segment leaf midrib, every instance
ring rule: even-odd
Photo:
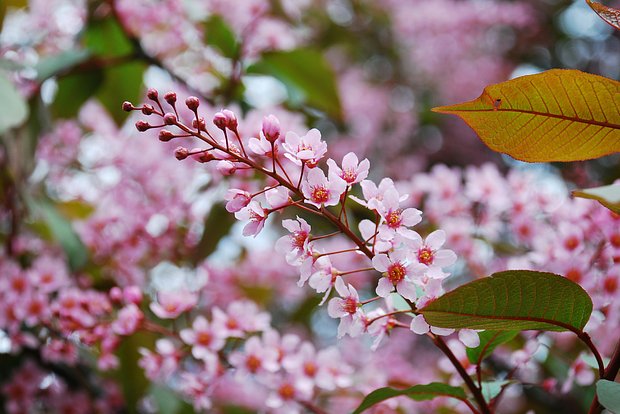
[[[421,311],[422,314],[427,313],[443,314],[460,316],[464,316],[497,320],[526,321],[546,323],[547,324],[557,326],[566,329],[570,331],[577,332],[581,331],[581,329],[569,324],[557,321],[546,319],[545,318],[529,317],[508,316],[482,315],[478,314],[461,312],[438,310],[427,309],[426,312],[423,308]]]
[[[497,109],[493,108],[485,109],[469,109],[447,110],[443,111],[440,107],[438,112],[441,112],[453,114],[457,114],[461,112],[508,112],[521,113],[558,119],[573,122],[599,126],[615,129],[620,129],[620,124],[614,124],[612,123],[586,119],[550,113],[529,110],[511,109]]]

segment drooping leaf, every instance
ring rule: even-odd
[[[573,196],[583,198],[596,200],[601,204],[617,214],[620,214],[620,184],[615,184],[588,189],[574,190],[572,193]]]
[[[463,119],[480,137],[485,144],[495,151],[507,154],[522,161],[533,162],[571,161],[592,159],[620,151],[620,82],[575,70],[556,70],[525,76],[486,87],[479,98],[464,103],[436,108],[432,111],[457,115]]]
[[[135,61],[109,67],[104,70],[104,80],[96,95],[99,100],[107,110],[118,125],[122,124],[129,114],[121,109],[121,105],[124,100],[135,102],[139,100],[143,84],[143,76],[147,66],[142,62]]]
[[[590,0],[585,0],[588,4],[604,21],[616,29],[620,31],[620,10],[604,5],[598,2],[594,2]]]
[[[518,335],[519,331],[485,331],[479,333],[480,342],[479,346],[472,348],[467,348],[466,352],[469,360],[472,364],[476,364],[488,356],[500,345],[510,341]]]
[[[296,50],[272,52],[264,54],[260,60],[248,68],[247,72],[270,75],[278,79],[286,85],[289,95],[289,99],[293,105],[306,104],[317,109],[324,111],[329,115],[338,120],[342,118],[339,95],[337,91],[334,73],[332,69],[321,53],[312,49],[296,49]]]
[[[512,270],[498,273],[463,285],[433,301],[419,311],[423,314],[428,323],[434,326],[446,328],[463,328],[493,330],[537,330],[564,331],[568,330],[581,331],[587,322],[592,311],[592,301],[582,287],[566,278],[556,274],[524,270]]]
[[[74,117],[85,102],[95,94],[103,82],[104,79],[102,70],[94,70],[92,71],[75,73],[58,78],[58,90],[51,108],[54,115],[60,118],[70,118]]]
[[[620,383],[618,383],[606,380],[599,380],[596,384],[596,391],[600,404],[613,413],[620,414]]]
[[[2,72],[0,72],[0,102],[2,102],[2,110],[0,110],[0,135],[11,128],[21,125],[26,119],[28,115],[28,107],[23,97],[19,93],[10,80],[6,78]]]
[[[442,383],[431,383],[429,384],[413,386],[409,388],[400,390],[388,387],[377,389],[366,396],[362,402],[352,414],[360,414],[365,410],[381,402],[394,397],[401,396],[406,396],[414,400],[419,401],[430,400],[437,397],[450,397],[462,400],[466,400],[466,394],[462,388],[450,386]]]
[[[70,49],[59,54],[42,59],[35,67],[37,74],[37,79],[41,81],[45,80],[86,60],[90,56],[90,52],[85,49]]]
[[[221,16],[213,15],[205,22],[205,43],[208,45],[213,46],[221,51],[224,56],[231,58],[235,57],[238,53],[239,47],[235,34]]]
[[[59,212],[52,202],[40,199],[41,200],[29,200],[29,206],[34,215],[42,218],[54,239],[58,242],[65,252],[71,269],[76,270],[82,268],[86,263],[88,259],[88,251],[68,220]]]

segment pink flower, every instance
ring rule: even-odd
[[[280,367],[278,360],[278,353],[274,348],[265,347],[261,340],[257,337],[253,336],[246,341],[243,352],[233,352],[229,358],[230,363],[237,368],[238,372],[242,373],[257,374],[261,374],[265,372],[276,372]]]
[[[378,254],[373,257],[372,261],[373,267],[385,275],[379,281],[376,291],[377,295],[382,297],[386,297],[395,289],[403,297],[412,301],[416,301],[416,288],[408,277],[410,264],[407,264],[407,253],[403,250],[397,250],[392,252],[389,256],[385,254]]]
[[[192,327],[181,330],[180,335],[181,339],[187,344],[192,346],[192,355],[197,359],[208,359],[214,357],[214,353],[223,348],[225,341],[206,319],[202,316],[198,316],[193,322]]]
[[[360,184],[365,201],[351,195],[350,198],[362,205],[372,210],[377,210],[382,201],[387,190],[394,188],[394,182],[389,178],[383,178],[378,186],[373,182],[369,180],[364,180],[360,182]],[[405,201],[409,196],[405,195],[398,200],[401,202]]]
[[[319,293],[325,292],[322,300],[319,304],[321,307],[330,295],[338,270],[333,267],[328,256],[323,256],[315,261],[315,267],[319,269],[309,277],[308,284]]]
[[[238,220],[249,221],[243,229],[243,236],[254,236],[258,235],[264,226],[265,221],[268,215],[268,211],[263,208],[259,203],[253,200],[246,207],[235,213],[235,216]]]
[[[365,325],[363,320],[364,316],[356,289],[351,285],[346,286],[342,277],[337,277],[335,284],[336,290],[341,297],[331,299],[328,304],[328,313],[331,318],[340,318],[340,323],[338,329],[338,339],[347,334],[353,337],[358,336],[364,329]]]
[[[270,315],[264,312],[260,312],[257,306],[253,302],[247,301],[236,301],[229,304],[226,313],[217,307],[213,309],[213,315],[212,324],[213,328],[220,336],[229,337],[243,337],[246,333],[263,331],[269,327],[270,319]]]
[[[195,306],[197,302],[197,298],[196,294],[186,290],[178,290],[180,291],[164,292],[158,292],[157,297],[157,302],[151,302],[150,307],[151,311],[158,317],[162,319],[176,319],[180,314],[189,310]]]
[[[277,240],[275,247],[278,252],[285,254],[287,263],[293,264],[299,260],[303,253],[307,250],[311,228],[310,226],[303,218],[297,217],[296,220],[288,219],[283,220],[282,224],[291,234],[284,236]]]
[[[400,209],[400,197],[396,188],[392,187],[386,190],[381,201],[376,202],[377,209],[383,220],[382,224],[378,227],[384,239],[391,239],[395,234],[399,234],[404,237],[412,239],[418,237],[417,233],[407,228],[418,224],[421,220],[422,212],[414,208]]]
[[[289,190],[284,187],[276,187],[278,188],[273,188],[265,192],[265,196],[267,203],[271,209],[278,209],[288,204],[290,200]]]
[[[144,315],[137,305],[130,303],[121,309],[118,313],[117,318],[112,324],[112,330],[118,335],[122,335],[127,336],[133,334],[138,328],[144,318]]]
[[[263,137],[259,139],[255,138],[249,138],[248,145],[251,151],[258,155],[268,157],[272,157],[272,147],[272,143]],[[273,150],[276,154],[278,153],[277,149],[278,147],[274,145]]]
[[[226,210],[231,213],[234,213],[239,211],[250,203],[251,199],[251,195],[249,192],[238,189],[229,189],[226,194],[224,199],[228,201],[226,205]]]
[[[341,194],[346,190],[346,183],[337,177],[330,175],[329,181],[321,169],[313,169],[308,172],[306,179],[302,183],[302,189],[306,202],[320,208],[324,206],[330,206],[337,205],[339,202]]]
[[[301,165],[306,162],[316,165],[320,159],[324,156],[327,150],[327,144],[321,140],[321,134],[319,130],[315,129],[311,129],[307,134],[301,137],[294,132],[290,131],[286,134],[285,141],[282,145],[283,149],[286,151],[285,156],[297,164]]]
[[[423,274],[431,278],[443,278],[447,276],[441,268],[449,266],[455,263],[457,259],[456,255],[452,250],[444,249],[440,249],[445,242],[446,236],[444,230],[437,230],[430,233],[423,242],[421,238],[416,232],[417,237],[407,241],[407,245],[414,251],[414,257],[417,262],[414,273],[419,274]]]
[[[344,157],[342,161],[342,168],[338,167],[335,161],[330,158],[327,162],[330,172],[343,179],[349,186],[365,179],[368,175],[370,164],[367,158],[359,162],[357,156],[353,152],[349,152]]]

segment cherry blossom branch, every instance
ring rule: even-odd
[[[609,381],[614,381],[617,375],[620,370],[620,339],[615,348],[614,352],[608,365],[605,369],[601,379],[605,379]],[[598,399],[596,393],[589,409],[588,414],[598,414],[602,412],[603,408]]]

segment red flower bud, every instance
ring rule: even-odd
[[[131,102],[127,101],[124,101],[122,105],[122,109],[127,112],[129,112],[135,109],[135,108]]]
[[[135,125],[138,131],[142,132],[146,131],[151,128],[151,126],[148,122],[141,120],[140,120],[136,122]]]
[[[177,98],[176,93],[172,92],[167,92],[164,96],[164,98],[169,105],[174,106],[174,105],[176,102]]]
[[[186,159],[189,155],[189,151],[187,148],[181,147],[177,147],[174,152],[175,156],[178,160],[182,160]]]
[[[165,129],[161,129],[159,133],[159,140],[163,142],[167,142],[174,138],[176,136],[170,131]]]
[[[194,96],[191,96],[187,98],[185,102],[187,107],[191,110],[194,111],[196,111],[199,106],[200,103],[198,98]]]
[[[157,90],[153,88],[149,88],[147,92],[147,97],[152,100],[155,101],[158,99],[158,92]]]
[[[163,118],[165,124],[168,125],[173,125],[177,123],[177,118],[175,114],[171,113],[166,113]]]

